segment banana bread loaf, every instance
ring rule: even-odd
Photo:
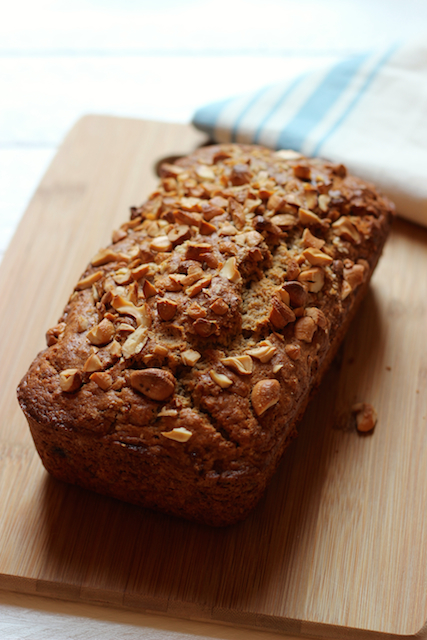
[[[131,209],[131,219],[113,233],[112,244],[95,255],[76,286],[58,324],[47,331],[47,349],[38,355],[20,385],[17,393],[43,464],[54,477],[133,503],[216,526],[227,525],[243,519],[257,503],[276,468],[315,387],[331,361],[362,298],[389,231],[394,206],[371,186],[348,174],[344,166],[304,157],[292,151],[274,152],[261,147],[229,144],[202,148],[173,164],[162,164],[160,186],[141,207]]]

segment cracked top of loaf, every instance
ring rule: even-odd
[[[20,388],[20,400],[26,412],[40,424],[54,424],[109,440],[114,446],[145,447],[161,456],[176,456],[208,478],[249,468],[264,469],[292,423],[358,289],[369,279],[385,237],[392,205],[370,185],[347,174],[345,166],[303,157],[292,151],[273,151],[260,147],[230,144],[205,147],[173,164],[162,164],[160,185],[142,206],[131,209],[131,219],[113,233],[112,245],[98,252],[82,275],[57,326],[47,332],[48,348],[37,357]]]

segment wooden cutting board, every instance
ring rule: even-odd
[[[345,343],[304,418],[298,439],[292,444],[263,500],[247,521],[228,529],[214,530],[150,512],[53,481],[42,468],[15,398],[15,387],[37,351],[44,346],[44,330],[54,324],[86,263],[99,247],[109,242],[111,230],[127,219],[129,205],[139,205],[156,182],[153,167],[162,156],[187,153],[205,138],[187,126],[95,116],[81,119],[68,136],[34,196],[1,265],[0,450],[0,588],[79,601],[103,603],[187,618],[211,620],[296,634],[343,638],[427,636],[427,495],[427,231],[398,219],[367,297],[352,326]],[[350,408],[355,401],[372,402],[379,416],[375,432],[360,437],[351,421]]]

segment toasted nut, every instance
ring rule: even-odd
[[[294,160],[302,157],[302,154],[296,151],[289,149],[283,149],[276,151],[274,155],[281,159],[286,160]]]
[[[275,225],[282,229],[289,229],[296,225],[297,220],[294,215],[288,214],[278,214],[270,218],[270,222]]]
[[[279,401],[280,397],[280,383],[275,379],[263,379],[256,383],[252,389],[251,396],[252,405],[257,416],[260,416]]]
[[[253,369],[253,361],[249,355],[243,355],[245,356],[229,357],[220,359],[221,363],[228,367],[232,368],[238,373],[244,375],[248,375],[252,373]]]
[[[205,180],[214,180],[215,178],[215,174],[212,168],[208,166],[204,165],[201,165],[197,166],[195,171],[197,175],[201,178]]]
[[[116,328],[117,333],[124,335],[135,332],[135,328],[133,325],[124,322],[119,324]]]
[[[114,295],[111,304],[116,311],[120,314],[129,315],[135,318],[138,326],[142,325],[147,327],[151,326],[151,313],[149,307],[145,304],[140,306],[136,306],[129,300],[120,295]]]
[[[174,218],[177,223],[183,225],[199,227],[202,219],[202,216],[198,213],[193,213],[189,211],[175,210],[173,213]]]
[[[213,334],[216,330],[216,323],[212,321],[207,320],[203,318],[198,318],[193,324],[194,329],[199,336],[204,338],[208,337]]]
[[[163,321],[170,321],[175,315],[177,310],[178,304],[165,298],[157,301],[157,310],[160,317]]]
[[[190,349],[188,349],[181,353],[181,357],[182,361],[185,366],[190,366],[190,367],[194,366],[201,357],[201,354],[197,351]]]
[[[289,323],[295,321],[295,315],[292,309],[275,297],[273,297],[272,302],[272,308],[270,312],[269,319],[274,328],[278,329],[282,329]]]
[[[302,254],[307,261],[314,266],[326,266],[332,264],[333,258],[320,250],[312,247],[311,247],[304,250]]]
[[[256,347],[248,350],[247,352],[249,355],[258,359],[263,363],[268,363],[277,351],[277,348],[273,346],[269,340],[264,340],[259,343]]]
[[[224,214],[225,210],[228,206],[228,200],[218,197],[211,200],[202,204],[202,210],[203,216],[206,221],[209,221],[216,216]]]
[[[210,235],[215,232],[217,231],[217,230],[216,226],[204,220],[202,220],[200,226],[200,233],[203,235]]]
[[[221,226],[218,232],[219,237],[220,236],[234,236],[238,234],[238,231],[235,226],[228,222],[227,222],[222,225]]]
[[[211,283],[212,279],[212,275],[208,275],[203,278],[199,279],[196,283],[186,289],[187,295],[191,298],[195,296],[202,291],[202,289],[209,287]]]
[[[327,194],[320,194],[318,197],[318,205],[322,212],[326,213],[328,210],[331,199]]]
[[[322,329],[326,329],[328,325],[328,322],[323,312],[319,308],[315,307],[309,307],[305,309],[305,315],[312,318],[316,324]]]
[[[347,216],[341,216],[339,219],[332,223],[332,227],[335,233],[342,238],[351,242],[356,243],[360,243],[360,233]]]
[[[356,418],[357,430],[364,433],[373,430],[376,425],[377,421],[377,414],[375,410],[371,404],[367,403],[358,403],[352,406],[352,412],[356,414]]]
[[[70,393],[77,391],[80,387],[82,383],[82,379],[81,372],[75,368],[65,370],[61,371],[59,375],[59,380],[60,386],[62,391]]]
[[[365,270],[364,266],[360,264],[357,264],[348,269],[344,267],[344,278],[350,285],[353,290],[363,283],[365,275]]]
[[[112,357],[117,359],[121,357],[122,353],[122,348],[120,344],[117,340],[113,340],[108,347],[108,350]]]
[[[175,417],[178,415],[178,411],[175,409],[168,409],[165,407],[163,407],[159,412],[157,415],[157,417]]]
[[[317,328],[315,321],[309,316],[305,316],[298,319],[295,325],[295,337],[300,340],[310,343]]]
[[[283,364],[277,364],[273,366],[273,373],[277,373],[283,368]]]
[[[352,292],[352,288],[350,284],[346,281],[344,280],[342,284],[341,299],[342,300],[346,299],[351,292]]]
[[[175,392],[175,378],[170,372],[162,369],[152,368],[130,371],[130,383],[133,388],[149,398],[158,401],[164,401]]]
[[[321,249],[325,244],[325,240],[315,237],[308,228],[305,228],[303,233],[302,240],[303,244],[306,248],[311,247],[317,249]]]
[[[89,323],[89,321],[87,317],[80,315],[77,318],[77,325],[76,329],[78,333],[81,333],[88,329]]]
[[[127,231],[123,229],[117,229],[119,230],[114,230],[112,233],[112,243],[116,243],[125,238],[126,236],[127,238]]]
[[[151,269],[149,264],[143,264],[131,269],[131,277],[136,281],[140,280],[141,278],[145,277],[150,274]]]
[[[144,297],[147,299],[151,297],[152,297],[158,293],[158,291],[154,285],[152,284],[147,280],[145,280],[142,287]]]
[[[173,247],[172,243],[167,235],[159,235],[152,240],[150,244],[150,249],[157,252],[169,252]]]
[[[298,280],[307,286],[309,292],[317,293],[323,288],[324,282],[324,273],[322,269],[318,267],[315,267],[302,271],[298,277]]]
[[[83,369],[84,372],[92,373],[97,371],[101,371],[103,368],[102,362],[101,361],[97,354],[91,354],[86,361],[84,366]]]
[[[192,212],[200,212],[201,210],[201,201],[199,198],[191,197],[182,197],[179,202],[180,202],[180,205],[184,210]]]
[[[141,325],[132,333],[131,333],[123,344],[121,348],[122,353],[124,358],[127,359],[140,352],[146,343],[148,339],[147,332],[147,327]]]
[[[112,274],[113,279],[116,283],[120,285],[124,285],[128,284],[132,281],[132,277],[131,272],[128,268],[120,268]]]
[[[183,427],[177,427],[168,432],[161,432],[161,435],[171,440],[179,442],[185,442],[189,440],[193,434],[192,432]]]
[[[59,339],[65,330],[66,324],[63,322],[49,329],[46,333],[46,340],[47,346],[51,346],[57,343]]]
[[[237,186],[245,184],[250,182],[252,174],[247,164],[236,164],[232,169],[230,176],[230,180],[233,186]]]
[[[304,306],[307,300],[307,292],[304,286],[300,282],[296,281],[286,281],[282,287],[282,290],[288,294],[290,301],[291,306],[296,308]]]
[[[205,261],[208,254],[212,252],[212,246],[207,243],[188,243],[186,250],[186,260],[195,260],[201,262]]]
[[[222,388],[227,388],[233,384],[233,381],[225,375],[223,374],[218,373],[214,370],[210,370],[209,374],[210,374],[211,379]]]
[[[93,273],[80,280],[77,284],[75,288],[77,290],[81,290],[92,287],[92,285],[101,279],[103,275],[102,271],[97,271]]]
[[[310,180],[311,171],[309,167],[305,165],[299,164],[293,167],[293,172],[295,176],[296,177],[302,180]]]
[[[187,315],[194,320],[196,320],[200,318],[206,317],[207,313],[206,309],[200,305],[196,302],[193,302],[188,308],[187,306],[186,313]]]
[[[312,211],[300,207],[298,214],[299,219],[302,224],[307,225],[314,225],[319,224],[321,223],[321,219]]]
[[[96,267],[101,266],[110,262],[118,260],[119,257],[116,251],[111,248],[101,249],[92,259],[91,264]],[[124,234],[126,238],[127,233],[123,231]]]
[[[223,299],[219,298],[217,298],[209,307],[215,314],[220,315],[224,315],[228,312],[229,308],[227,304]]]
[[[115,331],[112,322],[104,318],[101,322],[90,330],[87,335],[88,340],[93,344],[97,346],[102,346],[109,343],[113,339]]]
[[[112,376],[105,372],[95,372],[90,376],[90,380],[96,383],[102,390],[107,391],[112,385]]]
[[[191,231],[189,226],[180,224],[170,230],[167,235],[173,246],[176,246],[191,238]]]
[[[285,351],[288,356],[293,360],[297,360],[300,356],[301,348],[299,344],[290,343],[285,346]]]
[[[232,257],[227,259],[219,273],[219,275],[225,278],[234,283],[238,282],[240,278],[240,274],[237,268],[236,263],[236,257]]]
[[[188,277],[183,274],[171,274],[166,282],[164,286],[167,291],[173,292],[182,291],[183,287],[183,281]]]
[[[180,167],[180,166],[168,163],[164,162],[166,163],[162,163],[159,169],[159,173],[162,178],[165,177],[175,177],[184,172],[184,168]]]

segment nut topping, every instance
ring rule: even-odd
[[[333,258],[328,255],[320,250],[312,247],[306,249],[301,253],[304,257],[311,265],[316,266],[326,266],[332,264]]]
[[[98,346],[102,346],[107,344],[113,339],[115,331],[114,326],[111,321],[104,319],[101,322],[90,330],[87,335],[88,340],[94,345]]]
[[[357,244],[359,243],[361,238],[358,230],[347,216],[341,216],[339,219],[332,223],[332,227],[335,233],[342,238]]]
[[[279,401],[280,397],[280,383],[275,379],[263,379],[256,383],[252,389],[251,398],[253,408],[257,416],[260,416]]]
[[[173,245],[174,247],[178,245],[191,238],[191,231],[189,226],[181,224],[175,227],[174,227],[168,232],[167,236]]]
[[[201,357],[201,354],[197,351],[190,349],[188,349],[181,353],[181,358],[184,365],[187,366],[193,367]]]
[[[105,372],[95,372],[90,376],[90,380],[96,383],[103,391],[107,391],[112,385],[112,376]]]
[[[113,308],[121,314],[125,315],[129,315],[135,318],[138,326],[142,325],[147,327],[151,326],[151,317],[150,310],[146,304],[137,307],[133,303],[122,296],[118,295],[113,297],[111,304],[112,304]]]
[[[217,298],[209,307],[215,314],[220,315],[224,315],[228,312],[229,308],[227,304],[223,299],[219,298]]]
[[[167,235],[159,235],[152,240],[150,244],[150,249],[157,252],[170,252],[173,247],[172,243]]]
[[[216,323],[212,321],[207,320],[203,318],[198,318],[193,324],[194,329],[199,336],[205,338],[211,336],[216,330]]]
[[[301,223],[305,225],[317,225],[321,223],[321,219],[312,211],[300,207],[299,209],[298,216]]]
[[[81,373],[77,368],[72,368],[61,371],[59,375],[59,383],[62,391],[64,392],[71,393],[77,391],[80,387],[82,383],[82,378]]]
[[[236,258],[232,257],[227,259],[224,265],[220,271],[219,275],[225,278],[234,283],[236,283],[240,278],[240,274],[236,266]]]
[[[77,290],[81,290],[89,288],[101,279],[103,275],[102,271],[97,271],[93,273],[80,280],[77,284],[75,288]]]
[[[311,247],[317,249],[321,249],[325,244],[325,240],[315,237],[308,228],[305,228],[303,233],[302,240],[303,244],[306,248]]]
[[[83,369],[84,372],[92,373],[97,371],[101,371],[103,368],[102,362],[96,353],[90,355],[86,361],[84,366]]]
[[[171,300],[165,298],[157,301],[157,310],[160,317],[163,321],[168,321],[172,320],[176,313],[178,305]]]
[[[49,329],[46,333],[46,340],[47,346],[51,346],[57,343],[59,339],[65,330],[66,325],[63,321],[57,325]]]
[[[147,299],[151,297],[152,297],[158,293],[158,291],[154,285],[152,284],[147,280],[145,280],[142,287],[144,297]]]
[[[353,290],[363,283],[365,275],[365,270],[364,266],[360,264],[356,264],[349,268],[344,268],[344,278],[349,284],[352,290]]]
[[[269,319],[274,328],[279,329],[283,329],[289,322],[294,322],[296,318],[294,313],[292,309],[275,297],[273,297],[272,304],[272,308],[270,312]]]
[[[317,328],[315,321],[309,316],[303,316],[305,317],[299,318],[295,324],[295,336],[296,338],[305,342],[310,343]]]
[[[300,355],[301,349],[300,345],[298,344],[292,343],[288,343],[285,347],[285,351],[288,356],[294,361],[298,359]]]
[[[253,361],[249,355],[242,356],[221,358],[220,362],[226,366],[232,368],[238,373],[244,375],[248,375],[252,373],[253,369]]]
[[[91,264],[96,267],[101,266],[110,262],[118,260],[119,257],[116,251],[111,248],[101,249],[92,259]],[[125,238],[127,233],[123,231]]]
[[[148,339],[147,332],[147,327],[141,325],[132,333],[131,333],[123,344],[121,348],[122,353],[124,358],[127,359],[140,352],[145,345]]]
[[[167,432],[161,432],[161,435],[171,440],[179,442],[185,442],[189,440],[193,434],[192,432],[183,427],[179,427]]]
[[[175,379],[170,372],[162,369],[152,368],[130,371],[130,383],[133,388],[149,398],[156,401],[164,401],[174,393],[175,389]]]
[[[202,289],[209,287],[211,283],[212,279],[212,275],[208,275],[203,278],[199,279],[196,283],[186,289],[187,295],[191,298],[195,296],[202,291]]]
[[[290,303],[292,307],[296,308],[304,306],[307,300],[307,292],[303,285],[300,282],[291,280],[284,283],[281,289],[289,295]]]
[[[318,293],[323,288],[324,282],[324,274],[323,270],[318,267],[314,267],[309,269],[302,271],[298,277],[298,281],[299,281],[307,286],[309,292]]]
[[[225,375],[223,374],[218,373],[214,370],[210,370],[209,373],[212,380],[222,388],[227,388],[233,384],[233,381]]]
[[[247,352],[249,355],[258,359],[263,363],[268,363],[277,351],[277,348],[273,346],[269,340],[264,340],[259,343],[256,347],[248,350]]]

